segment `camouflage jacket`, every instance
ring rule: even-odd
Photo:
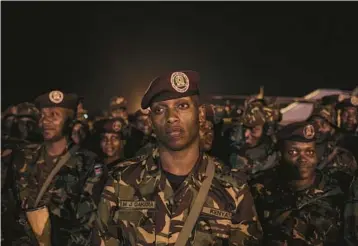
[[[332,173],[337,171],[341,171],[353,175],[357,168],[357,164],[353,154],[349,151],[343,148],[336,145],[335,142],[329,141],[317,146],[317,149],[323,148],[323,152],[320,156],[320,163],[317,168],[321,170],[326,170]]]
[[[53,179],[38,206],[47,206],[50,212],[52,245],[88,245],[90,242],[90,238],[95,219],[97,207],[107,174],[106,168],[102,164],[98,162],[95,154],[83,149],[79,149],[61,168]],[[18,193],[18,198],[21,203],[24,210],[33,208],[37,196],[45,180],[60,157],[52,158],[52,163],[46,162],[47,154],[44,145],[33,144],[25,147],[20,152],[16,154],[18,158],[14,163],[16,189]]]
[[[279,175],[279,169],[275,168],[258,174],[255,179],[250,182],[252,191],[259,217],[264,233],[264,245],[337,245],[336,242],[342,242],[342,223],[343,193],[336,181],[325,175],[321,172],[317,171],[315,183],[310,187],[302,191],[294,191],[290,189],[283,179],[283,174]]]
[[[175,192],[160,167],[158,149],[154,149],[152,153],[122,163],[113,174],[113,179],[109,180],[104,190],[102,199],[99,206],[99,216],[103,225],[107,230],[105,245],[109,246],[116,245],[174,245],[190,211],[202,183],[206,177],[205,172],[209,156],[203,154],[197,165]],[[243,174],[224,169],[223,164],[215,161],[216,167],[216,172],[207,198],[192,234],[188,241],[187,245],[203,246],[208,245],[257,245],[261,237],[261,227],[257,219],[256,212],[251,195]]]
[[[231,154],[230,158],[230,162],[233,169],[236,169],[245,173],[249,176],[256,173],[270,168],[274,166],[277,162],[279,158],[279,153],[275,151],[273,141],[268,140],[253,148],[245,149],[240,150]]]
[[[345,241],[348,246],[353,246],[358,245],[358,172],[356,172],[356,175],[354,180],[352,181],[349,192],[348,199],[345,204],[344,215],[345,226],[344,227],[344,235]]]

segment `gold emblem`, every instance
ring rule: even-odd
[[[306,125],[303,130],[303,134],[306,139],[312,139],[315,135],[315,131],[313,126],[311,125]]]
[[[180,72],[176,72],[171,75],[171,82],[172,86],[177,92],[182,93],[186,92],[188,90],[189,86],[189,79],[185,73]]]
[[[121,122],[119,121],[115,121],[112,126],[112,128],[115,132],[119,132],[121,130],[122,126]]]
[[[358,96],[352,96],[351,99],[351,104],[355,106],[358,106]]]
[[[52,91],[49,93],[49,97],[50,101],[56,104],[58,104],[62,102],[64,97],[63,93],[60,91],[59,91],[55,90],[57,91]]]

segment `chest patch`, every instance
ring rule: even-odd
[[[119,202],[119,207],[122,209],[130,209],[134,210],[139,209],[155,209],[156,207],[156,202],[154,201],[137,201],[123,200]]]
[[[202,213],[213,216],[225,219],[231,219],[232,215],[232,213],[225,211],[221,210],[208,207],[203,207]]]

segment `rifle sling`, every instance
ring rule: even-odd
[[[194,226],[196,223],[197,219],[199,216],[206,199],[208,193],[214,176],[215,170],[215,166],[211,158],[209,157],[207,166],[206,171],[206,178],[203,182],[200,188],[200,189],[193,206],[188,216],[182,229],[174,246],[185,246],[189,238]]]
[[[79,148],[79,146],[78,145],[74,145],[69,151],[68,150],[64,156],[62,156],[57,164],[52,170],[42,186],[38,195],[35,201],[34,207],[36,208],[38,205],[38,204],[43,196],[49,185],[52,181],[55,176],[59,171],[64,164],[68,161],[72,154],[73,155]]]

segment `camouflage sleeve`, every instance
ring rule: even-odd
[[[91,238],[91,234],[94,227],[97,214],[98,205],[103,188],[106,180],[108,176],[108,172],[106,166],[100,163],[96,162],[91,168],[91,169],[87,171],[88,173],[82,187],[83,191],[80,197],[79,202],[73,205],[76,212],[77,228],[74,228],[71,232],[71,245],[88,245],[88,242]]]
[[[356,175],[355,179],[352,183],[350,187],[349,197],[347,201],[346,202],[344,212],[344,237],[346,245],[350,246],[357,245],[358,245],[358,176]]]
[[[236,213],[233,217],[230,239],[230,245],[259,245],[261,241],[262,235],[262,229],[259,221],[254,203],[253,198],[250,192],[247,184],[245,183],[242,188],[238,195],[238,204]]]
[[[102,193],[101,199],[99,203],[98,210],[98,219],[97,228],[100,235],[99,235],[106,246],[115,246],[120,245],[118,232],[111,227],[111,222],[115,219],[111,217],[113,216],[112,212],[117,203],[117,198],[115,194],[114,180],[110,175],[104,189]]]

